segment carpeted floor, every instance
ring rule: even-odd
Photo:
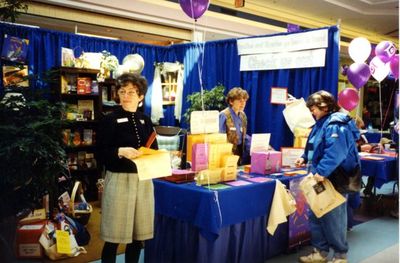
[[[380,262],[399,262],[398,248],[399,238],[399,220],[389,216],[392,209],[398,206],[398,195],[388,195],[382,188],[377,194],[384,194],[368,198],[364,197],[360,208],[355,211],[354,219],[358,222],[348,234],[348,240],[350,248],[348,256],[351,263],[362,262],[366,263],[375,262],[374,259],[378,258]],[[85,247],[88,253],[79,255],[78,257],[59,260],[56,262],[63,263],[85,263],[89,262],[96,263],[100,263],[101,251],[104,243],[99,236],[100,228],[101,210],[98,203],[93,203],[93,211],[87,226],[86,226],[91,235],[91,242]],[[287,255],[281,255],[267,260],[267,262],[284,263],[297,262],[297,258],[304,253],[310,247],[302,247],[295,253]],[[46,263],[55,262],[46,258],[42,260],[19,260],[18,263],[37,263],[42,262]],[[118,250],[119,255],[117,259],[117,263],[124,263],[124,251],[125,247],[121,245]],[[140,262],[143,262],[143,250],[142,252]],[[388,185],[387,190],[389,194],[391,189]]]

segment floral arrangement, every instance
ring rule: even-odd
[[[110,71],[114,71],[118,68],[119,64],[118,58],[116,56],[112,55],[111,54],[111,53],[105,50],[101,52],[103,53],[102,54],[101,67],[104,68],[108,69]]]
[[[100,67],[100,72],[97,77],[98,81],[103,81],[107,78],[108,78],[112,77],[110,73],[117,70],[119,66],[119,62],[117,57],[113,55],[109,52],[105,50],[104,50],[100,53],[102,54],[101,58]]]

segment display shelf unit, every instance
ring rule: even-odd
[[[101,176],[101,166],[98,160],[98,153],[96,145],[96,136],[98,127],[98,123],[103,113],[102,92],[99,92],[99,85],[97,82],[97,75],[100,70],[78,68],[60,67],[60,80],[57,94],[58,100],[65,104],[65,111],[63,115],[65,122],[63,129],[63,137],[69,170],[73,179],[81,181],[85,191],[85,196],[88,201],[92,201],[97,199],[97,191],[96,182]]]

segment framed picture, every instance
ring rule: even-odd
[[[1,56],[2,59],[12,61],[14,62],[25,63],[28,50],[29,40],[25,39],[23,39],[5,34],[4,39]]]
[[[271,104],[286,104],[287,99],[288,97],[287,88],[277,87],[272,87],[271,90]]]
[[[29,87],[28,72],[28,68],[27,64],[22,66],[3,66],[3,86],[6,87],[16,86],[17,87]]]

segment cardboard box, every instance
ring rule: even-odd
[[[239,157],[240,156],[232,155],[226,155],[222,157],[222,164],[224,168],[221,176],[221,180],[224,181],[235,181],[237,178],[237,164]]]
[[[221,180],[222,173],[224,169],[222,168],[218,168],[216,169],[209,169],[200,171],[197,175],[195,179],[196,180],[196,184],[201,185],[216,184],[222,181]]]
[[[263,174],[270,174],[278,172],[281,170],[281,152],[277,151],[269,151],[267,152],[253,152],[251,156],[251,171],[252,173]]]
[[[194,145],[193,143],[192,155],[192,159],[191,157],[192,163],[191,170],[196,172],[202,170],[204,170],[208,168],[208,144],[206,143],[195,143]]]
[[[217,143],[226,143],[227,141],[227,137],[226,133],[213,133],[211,134],[188,134],[187,137],[187,161],[192,161],[192,150],[193,144],[198,143],[206,143],[210,144]]]
[[[39,239],[43,231],[46,224],[46,220],[35,223],[30,224],[20,225],[17,230],[16,241],[16,256],[19,258],[43,258],[43,251],[42,247],[39,242]]]
[[[32,224],[30,223],[40,222],[46,219],[46,211],[43,207],[42,209],[36,209],[26,217],[20,220],[19,223],[22,224]]]

